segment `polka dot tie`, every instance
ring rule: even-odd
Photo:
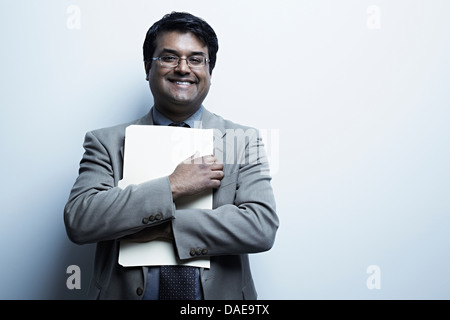
[[[195,300],[196,296],[195,276],[196,276],[195,268],[187,266],[160,266],[159,300]]]
[[[184,127],[190,128],[190,126],[184,122],[180,122],[178,123],[170,123],[169,126]]]

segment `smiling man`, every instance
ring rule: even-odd
[[[196,112],[200,107],[203,101],[208,94],[211,83],[211,75],[206,65],[209,60],[208,47],[196,36],[190,32],[168,31],[159,35],[156,40],[156,47],[154,53],[157,57],[145,62],[147,76],[154,99],[156,109],[173,120],[178,121],[184,120]],[[155,68],[151,68],[154,61],[159,61],[160,66]]]
[[[257,295],[251,272],[248,254],[269,250],[273,245],[278,227],[278,219],[265,150],[257,130],[230,121],[210,112],[202,104],[209,91],[218,48],[216,33],[205,21],[188,13],[174,12],[163,17],[148,30],[144,44],[144,67],[154,99],[154,105],[146,115],[136,121],[87,132],[84,144],[85,152],[80,163],[80,170],[64,210],[64,220],[68,236],[75,244],[97,243],[93,276],[88,295],[93,299],[180,299],[189,300],[212,299],[256,299]],[[123,175],[123,151],[126,127],[133,124],[144,125],[171,125],[209,129],[221,133],[215,137],[215,154],[190,159],[191,163],[181,162],[170,175],[121,189],[117,186]],[[118,264],[119,244],[121,240],[150,241],[162,238],[172,240],[178,257],[181,261],[205,255],[210,258],[210,269],[183,266],[125,267]],[[177,209],[173,200],[206,191],[213,190],[213,209]]]

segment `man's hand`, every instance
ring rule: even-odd
[[[197,194],[210,189],[217,188],[220,186],[220,182],[224,176],[223,169],[223,164],[219,163],[217,159],[214,155],[209,155],[201,157],[196,153],[178,165],[169,177],[170,184],[172,189],[172,195],[174,200],[182,196]]]

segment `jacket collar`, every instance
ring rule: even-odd
[[[141,118],[137,120],[134,124],[139,125],[154,125],[154,123],[152,113],[152,107],[149,112]]]
[[[223,119],[219,117],[205,108],[203,109],[202,122],[202,128],[205,129],[214,129],[221,133],[220,136],[222,138],[224,137],[226,133],[226,129],[222,120]]]
[[[208,110],[203,106],[202,119],[202,129],[218,129],[221,133],[221,139],[226,135],[226,130],[220,117],[217,116],[213,113]],[[148,113],[141,118],[137,120],[135,124],[140,125],[154,125],[153,115],[152,108]]]

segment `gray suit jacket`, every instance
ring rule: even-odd
[[[210,269],[201,269],[201,282],[205,299],[256,299],[257,295],[250,270],[248,254],[269,250],[273,245],[278,225],[278,220],[265,151],[257,130],[228,121],[204,109],[202,120],[202,127],[215,129],[215,154],[224,164],[224,177],[219,188],[213,192],[213,209],[177,210],[173,202],[168,176],[120,189],[117,185],[123,174],[123,153],[125,129],[130,124],[153,125],[152,112],[135,121],[86,133],[84,145],[85,152],[80,163],[79,175],[75,182],[64,210],[64,220],[68,237],[77,244],[97,243],[93,275],[89,291],[89,299],[141,299],[146,285],[147,267],[123,267],[118,264],[119,240],[161,222],[171,220],[177,253],[180,259],[188,259],[200,255],[210,256],[211,262]]]

